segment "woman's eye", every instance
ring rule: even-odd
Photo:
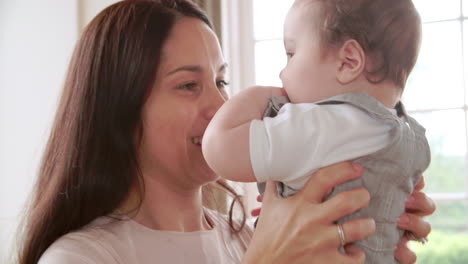
[[[221,89],[224,88],[230,84],[226,81],[224,80],[220,80],[216,82],[217,87]]]
[[[195,89],[197,85],[195,82],[191,82],[187,83],[184,83],[180,85],[177,86],[178,89],[191,91],[195,90]]]
[[[295,54],[291,52],[287,52],[286,54],[288,59],[292,58],[294,55]]]

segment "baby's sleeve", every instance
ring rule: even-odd
[[[255,120],[250,123],[250,130],[249,149],[252,168],[258,182],[273,181],[281,181],[293,189],[298,190],[306,183],[310,175],[320,168],[342,161],[352,160],[383,148],[389,143],[391,126],[351,105],[286,104],[281,109],[276,117],[272,118],[267,117],[262,120]]]
[[[252,167],[256,178],[258,182],[263,182],[271,180],[286,182],[293,180],[298,183],[291,187],[296,187],[300,188],[307,180],[306,176],[312,171],[317,169],[320,163],[320,159],[314,153],[320,148],[319,139],[319,125],[312,122],[306,122],[307,114],[303,114],[318,106],[314,104],[309,104],[297,105],[287,104],[281,108],[277,116],[273,118],[266,117],[262,120],[254,120],[250,123],[249,140],[249,149]],[[308,135],[307,140],[303,135]],[[302,166],[308,163],[307,167]]]

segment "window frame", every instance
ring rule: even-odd
[[[248,87],[256,84],[255,75],[255,43],[262,41],[282,40],[277,38],[263,39],[255,39],[254,32],[254,11],[253,0],[240,0],[238,1],[222,0],[223,34],[223,42],[222,44],[227,60],[230,64],[229,73],[231,77],[231,86],[230,95],[234,94]],[[468,60],[464,59],[462,65],[463,76],[462,79],[464,90],[464,107],[422,109],[424,108],[407,110],[409,114],[423,113],[450,110],[463,110],[465,114],[465,128],[466,148],[468,152],[468,107],[467,97],[468,89],[465,78],[468,76],[465,64]],[[465,153],[465,173],[464,177],[465,185],[464,192],[454,193],[427,193],[436,203],[445,203],[468,202],[468,153]],[[461,31],[462,59],[468,54],[464,50],[465,46],[464,39],[464,21],[468,21],[468,16],[463,16],[463,4],[464,0],[460,0],[460,15],[458,18],[432,21],[423,21],[423,24],[444,22],[449,21],[459,21],[461,24]],[[256,188],[249,184],[243,184],[247,213],[254,208],[260,205],[255,202]]]

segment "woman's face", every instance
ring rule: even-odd
[[[225,87],[225,77],[226,65],[217,38],[211,29],[200,20],[192,18],[182,18],[172,29],[170,34],[163,47],[162,58],[151,93],[143,108],[143,134],[139,157],[143,174],[146,180],[150,179],[177,188],[186,188],[198,187],[203,184],[218,178],[205,162],[201,149],[201,141],[207,125],[215,113],[227,98]]]

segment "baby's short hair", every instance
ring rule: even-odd
[[[403,88],[417,60],[421,39],[421,19],[411,0],[316,0],[320,5],[320,29],[322,42],[325,48],[332,46],[339,47],[348,39],[354,39],[362,46],[367,58],[371,62],[372,68],[366,68],[366,78],[373,83],[378,83],[388,80]]]

